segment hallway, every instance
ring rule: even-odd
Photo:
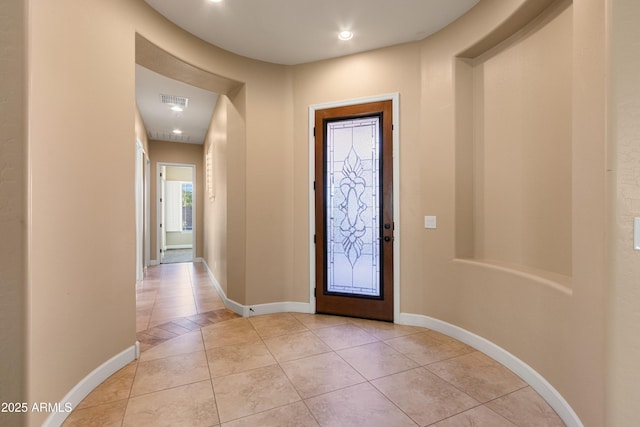
[[[226,309],[213,287],[202,263],[184,263],[150,267],[146,279],[137,286],[137,335],[141,345],[141,357],[114,374],[84,399],[66,420],[64,426],[162,426],[188,425],[193,426],[336,426],[432,426],[442,427],[475,425],[506,426],[564,426],[554,411],[525,383],[499,364],[468,346],[432,330],[367,320],[297,313],[284,313],[243,318]]]

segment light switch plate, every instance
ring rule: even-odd
[[[425,216],[424,219],[424,227],[428,229],[433,229],[437,228],[437,221],[436,216]]]
[[[635,219],[634,217],[634,250],[640,251],[640,217],[636,217]]]

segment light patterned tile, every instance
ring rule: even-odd
[[[322,328],[340,325],[348,323],[350,319],[345,317],[329,315],[319,314],[293,313],[293,316],[310,330],[320,329]]]
[[[197,312],[196,308],[195,303],[191,302],[192,303],[165,307],[154,307],[151,316],[151,322],[156,322],[164,320],[167,321],[174,318],[180,317],[184,317],[196,314]]]
[[[287,377],[277,365],[275,365],[212,379],[214,392],[221,422],[226,422],[299,401],[300,397]]]
[[[336,390],[348,386],[360,383],[365,382],[365,379],[335,353],[325,353],[319,355],[287,362],[280,365],[297,390],[300,395],[305,398]]]
[[[406,357],[381,341],[338,351],[337,353],[352,366],[362,375],[369,380],[385,376],[418,367],[417,363]]]
[[[422,426],[431,424],[452,416],[478,405],[477,401],[440,378],[423,368],[419,368],[403,372],[371,381],[371,383],[417,423]]]
[[[196,300],[196,305],[199,313],[211,311],[224,309],[226,308],[224,304],[221,300],[212,298],[204,298]]]
[[[378,339],[352,324],[345,324],[332,327],[319,329],[314,331],[315,334],[334,350],[338,350],[378,341]]]
[[[64,427],[85,427],[89,426],[110,427],[120,427],[125,413],[125,409],[127,404],[127,400],[122,400],[114,402],[72,411],[62,425]]]
[[[544,427],[553,427],[565,425],[557,414],[539,394],[529,387],[527,387],[485,404],[491,409],[504,417],[519,426]]]
[[[276,361],[267,348],[262,342],[258,341],[248,343],[214,348],[207,350],[207,355],[211,376],[214,378],[235,373],[257,368],[276,364]]]
[[[326,344],[310,331],[297,333],[281,336],[265,339],[264,342],[279,362],[283,362],[328,352],[332,351]]]
[[[434,336],[427,332],[423,332],[387,340],[384,342],[398,351],[421,365],[425,365],[469,353],[474,351],[474,349],[466,345],[455,340],[445,341]]]
[[[241,344],[260,340],[259,336],[249,321],[245,318],[238,318],[203,327],[201,329],[203,336],[205,347],[207,349],[223,346]]]
[[[424,331],[424,329],[416,327],[396,324],[387,322],[363,319],[350,319],[350,322],[379,339],[384,340],[394,338]]]
[[[275,313],[277,314],[272,314],[257,316],[249,318],[250,321],[258,333],[263,339],[266,338],[284,335],[299,332],[307,331],[308,329],[291,314],[289,313]]]
[[[137,314],[136,317],[136,332],[140,332],[145,330],[149,328],[149,326],[151,315],[149,314]]]
[[[199,352],[204,351],[204,347],[201,333],[198,329],[197,331],[192,331],[168,340],[153,347],[143,352],[140,357],[140,361],[146,361],[184,354]]]
[[[503,417],[495,413],[485,406],[479,406],[434,424],[433,427],[477,427],[481,426],[494,427],[516,427],[516,426]]]
[[[124,418],[123,427],[154,426],[164,426],[171,427],[175,426],[206,427],[218,424],[219,422],[212,386],[210,380],[204,381],[168,389],[131,398],[128,404]]]
[[[427,369],[454,385],[479,401],[483,403],[519,389],[525,387],[526,383],[508,369],[484,354],[476,351],[468,354],[425,366]]]
[[[339,426],[350,427],[354,426],[407,427],[416,427],[415,423],[377,390],[368,383],[364,383],[343,389],[307,399],[305,402],[314,416],[322,426]]]
[[[79,409],[95,406],[128,398],[130,393],[137,367],[137,361],[134,361],[118,371],[108,378],[84,398],[77,407]]]
[[[168,357],[149,361],[139,362],[131,393],[132,396],[148,393],[182,385],[209,379],[209,371],[205,354],[204,352],[192,353]]]
[[[309,411],[303,402],[298,402],[263,412],[226,423],[222,424],[222,427],[254,427],[258,426],[263,427],[318,427],[319,425]]]
[[[156,297],[155,301],[154,308],[168,308],[185,305],[190,305],[194,303],[194,298],[192,293],[189,289],[189,292],[173,296],[160,296]]]

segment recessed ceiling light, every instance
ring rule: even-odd
[[[184,109],[179,106],[175,105],[171,107],[171,110],[177,112],[182,112],[183,110]]]
[[[353,33],[351,31],[345,30],[343,31],[341,31],[338,36],[339,39],[344,41],[349,40],[353,37]]]
[[[183,132],[179,129],[173,129],[173,131],[172,132],[177,135],[183,134],[181,133]]]
[[[208,0],[213,3],[218,3],[222,2],[222,0]]]

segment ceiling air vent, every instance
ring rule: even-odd
[[[172,95],[160,94],[162,104],[166,104],[180,107],[185,108],[187,107],[189,99],[185,97],[183,97]]]

